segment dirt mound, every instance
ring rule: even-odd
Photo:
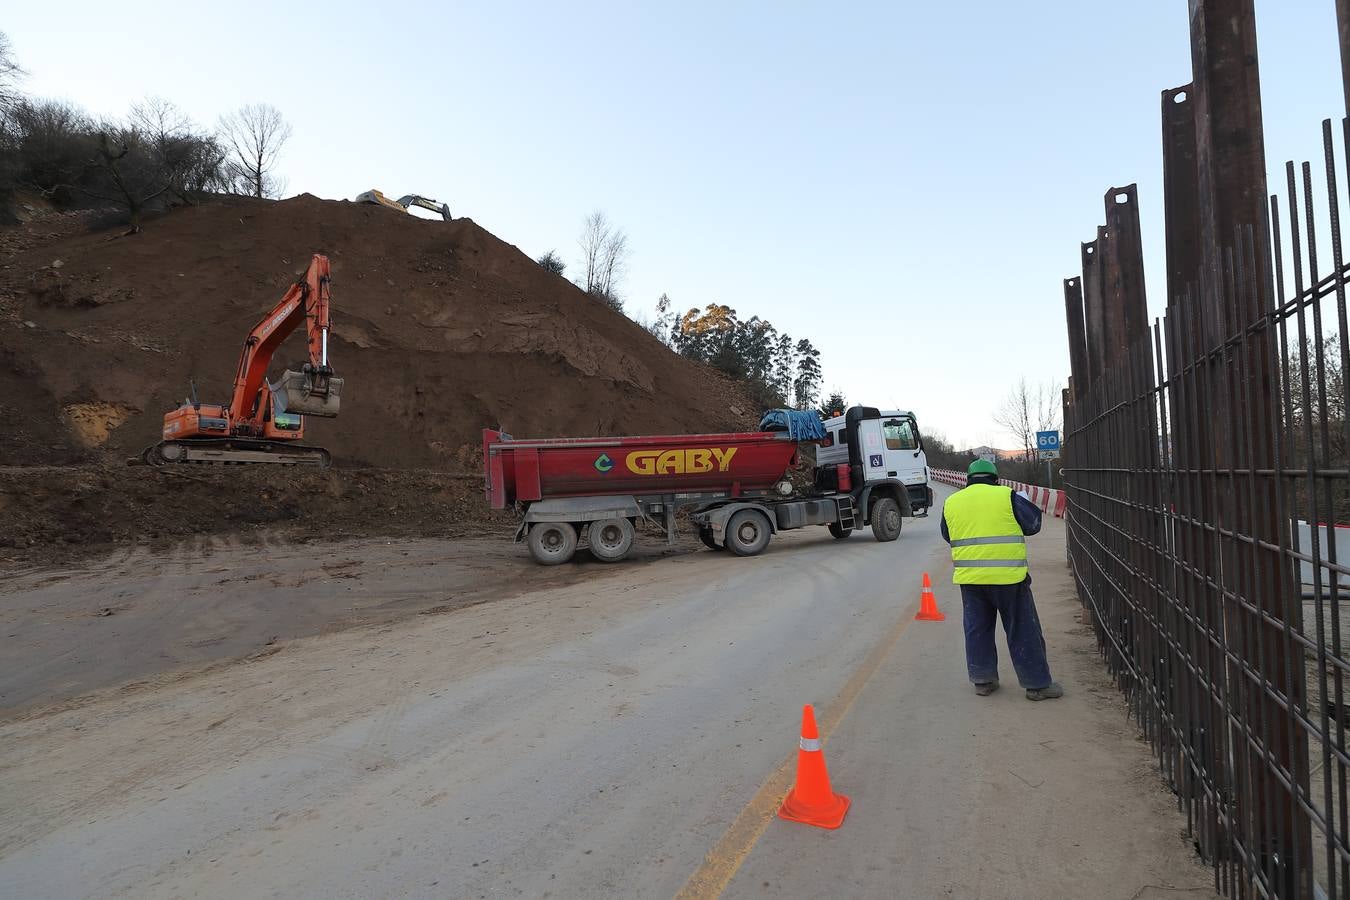
[[[49,228],[50,241],[8,237],[0,267],[0,466],[122,458],[158,440],[163,413],[183,400],[192,377],[204,402],[227,402],[241,340],[319,251],[329,255],[333,274],[334,326],[330,358],[346,382],[340,418],[311,421],[306,438],[331,450],[339,465],[466,470],[472,467],[482,426],[504,427],[518,436],[654,433],[744,428],[757,412],[734,383],[671,352],[643,330],[467,219],[430,222],[381,207],[302,196],[277,203],[235,199],[177,211],[147,223],[143,234],[128,237],[116,231],[71,236]],[[302,335],[296,335],[278,355],[272,374],[304,357]]]
[[[0,468],[0,570],[15,565],[56,563],[119,546],[167,547],[196,536],[231,534],[264,536],[288,541],[327,540],[361,536],[418,537],[501,536],[505,541],[515,526],[510,514],[490,512],[483,500],[481,481],[476,476],[419,470],[394,471],[353,468],[323,472],[259,466],[219,468],[180,467],[155,468],[102,465]]]

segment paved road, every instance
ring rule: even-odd
[[[14,896],[634,897],[778,895],[1027,896],[1010,885],[1073,888],[1101,883],[1103,872],[1074,863],[1083,854],[1110,875],[1111,842],[1123,854],[1114,865],[1131,883],[1108,884],[1097,896],[1138,896],[1159,865],[1159,844],[1180,846],[1153,804],[1116,812],[1116,828],[1148,831],[1122,848],[1110,822],[1083,829],[1034,736],[1050,721],[1052,703],[1033,707],[1009,690],[995,697],[1000,706],[977,706],[961,681],[959,618],[947,588],[948,623],[911,623],[923,570],[938,572],[943,550],[935,518],[911,522],[898,542],[883,546],[864,533],[838,545],[821,530],[782,536],[764,556],[749,561],[707,552],[634,568],[632,574],[540,591],[416,621],[301,640],[269,658],[0,728],[0,773],[6,813],[0,827],[0,880]],[[856,795],[849,823],[831,835],[769,818],[789,769],[803,702],[818,704],[838,787]],[[1049,845],[1005,819],[1012,806],[982,807],[992,794],[1043,790],[1037,809],[1090,836],[1088,850]],[[1099,768],[1138,750],[1082,720],[1049,728],[1070,763],[1092,742],[1088,763]],[[1069,784],[1104,784],[1106,803],[1129,802],[1145,772],[1086,771]],[[1017,857],[1020,834],[1058,861],[1048,882],[1026,875],[1036,861]],[[964,750],[960,743],[982,733],[981,714],[997,726]],[[933,841],[973,836],[976,843],[942,848]],[[925,839],[925,816],[942,827]]]

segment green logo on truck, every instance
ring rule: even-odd
[[[603,453],[594,461],[594,468],[601,473],[607,473],[614,468],[614,462],[607,454]]]

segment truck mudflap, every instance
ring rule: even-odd
[[[524,539],[531,524],[539,522],[559,522],[578,523],[613,518],[645,518],[635,496],[618,496],[595,496],[545,499],[530,503],[516,531],[515,539],[518,543]]]

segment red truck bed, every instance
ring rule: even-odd
[[[797,443],[781,431],[713,434],[515,440],[500,431],[484,429],[483,442],[487,497],[492,508],[505,508],[518,501],[528,502],[550,497],[663,494],[703,491],[729,492],[731,496],[769,489],[783,478],[796,455]]]

